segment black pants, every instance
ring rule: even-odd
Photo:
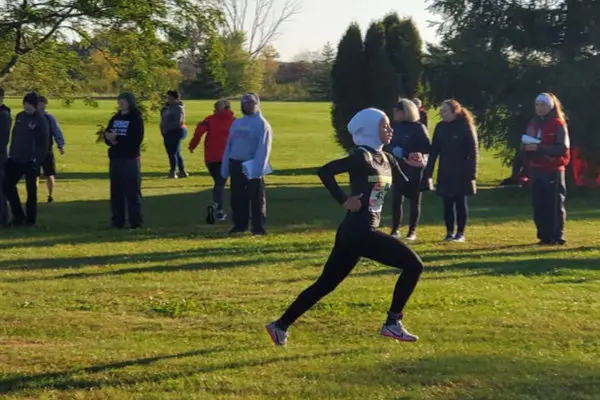
[[[226,179],[222,177],[221,172],[221,162],[211,162],[206,164],[208,170],[212,177],[214,184],[212,194],[213,201],[217,206],[217,210],[222,211],[224,203],[224,194],[226,182]]]
[[[467,224],[468,216],[468,205],[467,196],[458,196],[454,197],[443,197],[444,207],[444,218],[448,234],[449,233],[454,233],[456,227],[457,233],[464,233]]]
[[[168,133],[163,136],[165,149],[167,153],[169,159],[170,169],[173,173],[177,170],[184,173],[185,169],[184,161],[181,152],[181,143],[185,136],[179,133]]]
[[[142,207],[141,182],[141,165],[139,157],[130,159],[110,159],[110,190],[112,217],[112,226],[119,228],[124,227],[126,216],[126,209],[128,214],[131,227],[135,228],[139,227],[143,224]]]
[[[566,198],[566,193],[565,172],[546,172],[536,171],[531,174],[532,203],[534,220],[537,228],[537,236],[541,241],[549,243],[563,239],[566,216],[565,202]]]
[[[18,224],[25,222],[31,224],[36,223],[37,213],[37,180],[39,173],[39,168],[34,162],[24,163],[19,163],[12,159],[7,159],[3,187],[6,198],[10,206],[14,222]],[[26,210],[26,214],[24,213],[18,192],[17,185],[23,176],[25,176],[27,193]]]
[[[392,227],[392,232],[396,231],[400,228],[403,218],[403,205],[405,197],[401,192],[394,190],[393,194]],[[418,192],[412,199],[409,199],[410,210],[409,233],[414,233],[419,221],[421,213],[421,205],[422,193]]]
[[[263,178],[249,180],[243,172],[242,167],[242,161],[230,160],[231,190],[231,199],[232,217],[234,225],[234,229],[244,231],[248,229],[248,224],[251,219],[252,232],[263,232],[266,221],[266,198],[264,180]]]
[[[6,160],[0,160],[0,226],[5,226],[8,224],[9,220],[8,204],[4,192],[3,187],[5,174]]]
[[[340,227],[337,232],[335,244],[321,275],[314,284],[302,292],[281,317],[278,322],[281,327],[286,328],[292,324],[303,314],[321,299],[331,292],[346,278],[356,265],[362,256],[389,266],[399,268],[403,270],[398,279],[395,287],[389,312],[401,314],[418,281],[423,269],[423,263],[417,254],[400,241],[378,230],[370,229],[361,233]]]

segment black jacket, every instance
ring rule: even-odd
[[[110,159],[121,159],[136,158],[140,156],[140,149],[144,136],[144,123],[141,112],[136,108],[123,115],[120,111],[115,114],[107,124],[107,131],[114,131],[117,133],[116,144],[112,144],[107,141],[105,142],[109,147],[108,154]]]
[[[5,105],[1,105],[0,108],[0,162],[7,160],[8,145],[10,138],[10,131],[12,123],[11,109]]]
[[[435,129],[428,163],[425,176],[431,178],[435,164],[439,157],[436,187],[436,192],[439,196],[448,197],[471,195],[476,193],[475,181],[477,176],[478,160],[479,156],[478,149],[478,141],[474,129],[463,119],[458,119],[451,122],[439,122]]]
[[[9,153],[9,157],[19,163],[23,164],[33,162],[38,166],[43,163],[48,153],[49,129],[49,124],[43,114],[37,111],[33,114],[28,114],[23,111],[17,114],[13,128]]]

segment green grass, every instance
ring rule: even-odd
[[[143,155],[145,230],[133,232],[108,230],[109,216],[106,148],[94,143],[96,125],[106,123],[115,103],[102,101],[99,108],[52,109],[66,131],[67,155],[58,158],[59,175],[55,205],[40,204],[39,228],[0,232],[0,394],[7,399],[516,399],[600,399],[600,255],[598,251],[599,196],[569,198],[568,248],[536,248],[527,192],[498,188],[497,183],[508,174],[488,152],[482,154],[479,194],[471,199],[471,221],[466,244],[443,244],[440,201],[431,192],[425,195],[419,240],[414,246],[426,263],[425,273],[407,308],[406,326],[422,338],[417,344],[399,344],[377,336],[398,273],[365,260],[342,285],[299,320],[285,349],[273,347],[262,326],[278,316],[295,296],[317,277],[332,245],[334,230],[344,213],[319,184],[314,168],[342,154],[332,140],[328,107],[323,104],[264,103],[264,112],[275,129],[273,164],[276,172],[268,178],[269,236],[264,238],[226,238],[227,225],[206,226],[203,221],[211,185],[200,153],[185,156],[192,178],[173,182],[165,179],[167,164],[154,116],[147,126],[147,149]],[[187,102],[189,125],[211,110],[209,102]],[[46,188],[40,184],[40,198],[44,198]]]

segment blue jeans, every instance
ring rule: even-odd
[[[169,160],[170,165],[170,169],[173,173],[178,169],[180,173],[185,171],[184,161],[181,152],[181,143],[186,136],[188,132],[187,128],[183,128],[182,131],[176,132],[170,132],[164,135],[164,144]]]

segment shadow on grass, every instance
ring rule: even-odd
[[[438,356],[412,361],[378,363],[354,370],[346,370],[334,377],[340,384],[360,382],[373,389],[373,393],[391,384],[395,386],[415,390],[423,398],[451,400],[466,399],[539,399],[552,400],[575,399],[597,399],[600,392],[600,363],[567,362],[509,357],[496,354],[491,355],[456,355]],[[409,396],[396,399],[414,398]]]
[[[119,374],[113,371],[130,366],[142,365],[146,366],[158,361],[177,358],[196,357],[218,352],[224,350],[221,348],[193,351],[185,353],[132,360],[57,372],[32,375],[13,376],[0,380],[0,393],[14,393],[27,390],[61,390],[65,391],[79,389],[85,389],[132,386],[145,382],[152,382],[158,384],[162,381],[184,378],[194,375],[212,373],[222,371],[232,371],[245,368],[262,367],[282,362],[295,362],[303,360],[316,360],[329,357],[346,356],[359,351],[356,350],[335,351],[311,354],[303,354],[255,359],[249,360],[237,361],[211,365],[198,365],[173,371],[157,373],[149,373],[146,369],[138,377],[129,373]],[[100,372],[110,372],[110,377],[76,376],[80,374],[94,374]]]

